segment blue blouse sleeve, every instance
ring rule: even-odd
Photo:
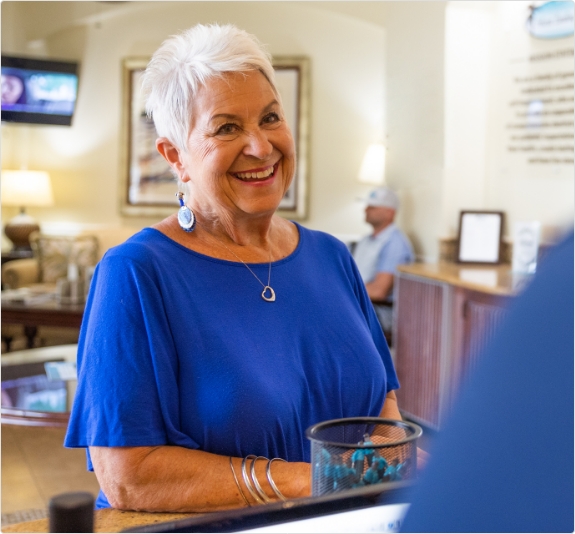
[[[65,442],[66,447],[109,446],[154,446],[168,443],[196,449],[198,444],[179,431],[178,368],[175,348],[157,282],[146,268],[132,258],[116,253],[105,256],[96,269],[81,330],[78,351],[78,385]]]

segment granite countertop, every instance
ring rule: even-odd
[[[448,283],[455,286],[490,294],[506,296],[515,296],[532,277],[532,275],[526,275],[512,272],[510,264],[491,265],[487,266],[483,265],[464,264],[445,262],[437,263],[415,263],[398,267],[399,272],[432,279],[436,281]]]
[[[95,511],[95,527],[94,532],[108,532],[113,533],[138,526],[177,520],[189,517],[197,516],[203,514],[195,513],[157,513],[126,511],[111,509],[104,509]],[[16,532],[39,533],[45,533],[49,532],[49,526],[48,519],[46,518],[6,526],[2,528],[2,532]]]

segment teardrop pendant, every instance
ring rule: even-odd
[[[273,289],[268,285],[269,286],[265,286],[263,291],[261,295],[264,300],[268,302],[274,302],[276,299],[275,293]],[[269,290],[269,296],[266,296],[266,294]]]

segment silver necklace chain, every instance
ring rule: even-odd
[[[268,302],[272,302],[276,300],[275,292],[270,285],[271,279],[271,273],[272,259],[271,250],[270,248],[269,255],[268,282],[266,286],[260,279],[250,267],[233,251],[223,242],[216,241],[221,245],[241,262],[258,281],[262,285],[263,289],[261,296],[264,300]],[[202,225],[198,222],[199,225],[208,233],[209,233]]]

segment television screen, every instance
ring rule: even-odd
[[[2,55],[1,60],[1,120],[9,122],[30,123],[34,124],[71,125],[77,97],[78,83],[78,63],[6,56]]]

